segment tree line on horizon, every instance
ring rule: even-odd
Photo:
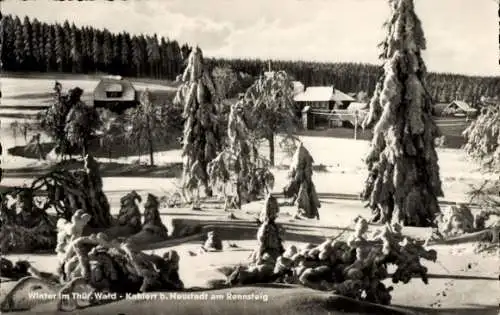
[[[73,23],[47,23],[25,16],[22,21],[19,16],[3,15],[1,23],[2,47],[1,56],[2,70],[9,72],[52,72],[83,74],[98,73],[116,74],[128,77],[143,77],[166,80],[173,80],[185,69],[185,61],[192,49],[188,44],[162,37],[141,34],[134,35],[127,32],[113,33],[106,29],[98,29],[88,26],[78,27]],[[332,85],[344,92],[366,92],[371,96],[383,70],[381,66],[361,63],[339,63],[272,60],[272,70],[284,70],[294,79],[302,82],[305,86],[320,85]],[[428,91],[435,102],[450,102],[454,100],[462,100],[477,106],[482,96],[493,97],[500,95],[500,77],[470,76],[447,73],[428,73],[427,78]],[[246,73],[255,77],[268,70],[268,61],[260,59],[244,59],[204,58],[211,71],[216,67],[227,67],[237,72]]]

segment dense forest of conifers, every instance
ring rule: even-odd
[[[49,24],[25,17],[21,20],[18,16],[6,15],[2,17],[1,27],[2,43],[1,60],[4,71],[15,72],[107,73],[131,77],[146,77],[159,79],[172,80],[182,71],[185,59],[191,49],[187,44],[181,44],[176,41],[155,35],[132,35],[126,32],[112,33],[105,29],[98,29],[91,27],[78,27],[66,21],[62,24]],[[327,63],[296,61],[272,61],[273,69],[285,70],[293,77],[307,85],[332,85],[345,92],[353,92],[366,91],[371,94],[382,71],[379,66],[357,63]],[[427,81],[430,93],[436,102],[447,102],[457,99],[477,104],[481,96],[494,97],[500,95],[500,77],[476,77],[452,74],[429,73]],[[225,66],[230,67],[234,70],[256,76],[267,70],[269,61],[257,59],[224,59],[206,58],[208,67]]]

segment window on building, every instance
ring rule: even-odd
[[[107,91],[106,93],[106,97],[109,98],[117,98],[122,97],[122,92],[118,91]]]

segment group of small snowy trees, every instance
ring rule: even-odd
[[[213,190],[223,194],[226,202],[225,209],[239,209],[245,203],[251,202],[270,192],[274,184],[274,177],[268,167],[274,164],[274,138],[279,131],[289,135],[296,125],[296,111],[293,100],[293,86],[286,72],[278,71],[266,76],[262,76],[251,85],[239,101],[231,105],[224,136],[215,136],[221,134],[217,127],[222,115],[220,103],[227,95],[227,90],[220,88],[220,82],[214,84],[214,78],[205,69],[201,49],[195,48],[188,59],[188,65],[181,79],[183,83],[176,96],[176,103],[184,106],[185,125],[183,143],[183,156],[184,162],[182,187],[185,193],[191,194],[185,198],[193,202],[193,209],[198,208],[199,196],[199,188],[204,187],[206,196],[212,196]],[[290,172],[290,184],[285,189],[285,194],[293,199],[303,217],[319,218],[318,209],[320,205],[312,179],[312,156],[301,144],[296,150]],[[260,156],[258,148],[261,140],[267,141],[269,145],[269,159]],[[226,78],[220,73],[213,73],[219,81],[224,82],[233,82],[230,77]]]
[[[369,172],[362,198],[367,201],[374,214],[373,220],[382,223],[394,221],[413,226],[431,226],[436,214],[440,212],[437,198],[443,195],[441,185],[435,139],[440,134],[432,117],[431,108],[432,101],[425,82],[426,68],[420,52],[427,47],[420,21],[414,11],[413,0],[392,0],[391,4],[392,14],[387,24],[388,34],[382,45],[383,51],[380,57],[384,62],[384,70],[370,103],[370,110],[363,127],[373,127],[374,134],[366,161]],[[204,185],[217,186],[217,182],[224,186],[233,181],[237,197],[236,204],[241,204],[241,196],[248,196],[251,174],[258,159],[257,149],[252,140],[265,139],[269,141],[271,166],[274,162],[274,137],[276,132],[294,124],[292,120],[296,115],[292,99],[292,87],[285,72],[276,72],[268,77],[262,77],[249,88],[242,101],[231,109],[228,130],[229,144],[225,150],[219,150],[225,145],[212,138],[215,113],[209,99],[204,98],[211,83],[201,66],[202,62],[201,52],[198,48],[192,54],[183,77],[184,84],[179,93],[185,104],[186,129],[184,135],[185,177],[185,187],[189,189],[190,180],[198,168],[198,181]],[[303,214],[308,217],[319,217],[317,210],[320,205],[312,180],[312,158],[307,150],[300,144],[293,159],[289,175],[290,181],[284,190],[286,196],[292,197]],[[204,137],[197,136],[203,131]],[[252,133],[253,139],[247,138]]]
[[[123,115],[118,115],[106,109],[97,109],[84,103],[81,99],[84,90],[77,87],[64,92],[60,83],[56,82],[54,89],[55,93],[53,105],[39,114],[37,126],[26,124],[11,126],[12,132],[29,128],[41,129],[56,142],[56,151],[64,158],[79,149],[83,157],[90,151],[90,145],[93,140],[99,140],[100,146],[108,151],[108,158],[116,146],[126,143],[141,152],[148,151],[150,165],[154,165],[154,153],[157,145],[162,142],[167,143],[174,141],[173,136],[179,127],[180,114],[176,106],[170,106],[153,101],[151,92],[147,89],[141,92],[138,106],[127,110]]]

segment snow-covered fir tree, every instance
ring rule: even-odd
[[[392,15],[386,24],[388,31],[387,37],[382,44],[383,50],[381,57],[384,62],[384,73],[370,102],[370,112],[363,126],[370,126],[374,123],[373,137],[366,161],[368,166],[369,174],[362,196],[374,213],[373,221],[380,222],[397,221],[410,226],[432,226],[435,215],[440,212],[437,198],[443,195],[441,184],[435,140],[440,134],[431,114],[432,101],[426,87],[426,68],[420,51],[426,50],[426,42],[420,21],[415,13],[413,0],[390,0]]]
[[[319,214],[318,210],[321,206],[320,202],[318,198],[315,186],[312,180],[314,160],[309,152],[302,143],[300,143],[292,159],[288,176],[290,180],[283,190],[284,190],[284,196],[293,198],[295,206],[297,206],[299,215],[302,215],[308,218],[315,218],[319,219]]]
[[[217,156],[213,161],[209,163],[208,170],[211,186],[223,191],[226,198],[226,209],[233,208],[240,209],[242,204],[257,200],[259,196],[265,195],[274,186],[274,175],[268,170],[269,163],[259,155],[257,141],[253,138],[252,133],[248,126],[245,114],[246,110],[244,102],[240,101],[232,105],[228,119],[227,138],[228,141],[226,149]],[[230,193],[226,189],[229,184]]]
[[[184,106],[183,118],[185,118],[183,138],[183,174],[182,185],[185,192],[189,192],[193,202],[193,192],[197,195],[201,187],[205,187],[205,193],[208,197],[212,195],[212,189],[208,183],[207,164],[216,157],[220,147],[219,142],[216,136],[218,133],[217,127],[216,94],[215,87],[209,72],[204,68],[202,50],[197,46],[190,54],[188,60],[188,64],[183,74],[181,79],[183,83],[179,89],[174,101]]]

